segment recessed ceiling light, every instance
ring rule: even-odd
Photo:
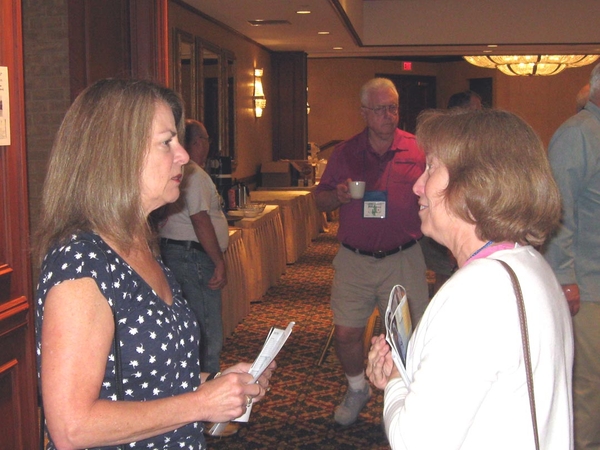
[[[333,50],[341,50],[344,48],[342,47],[336,46],[338,47],[333,47]]]
[[[484,50],[483,53],[492,53],[492,50]]]
[[[298,14],[310,14],[311,12],[308,8],[304,7],[300,7],[302,8],[298,10],[295,12]]]
[[[318,33],[316,34],[321,35],[328,35],[331,33],[328,31],[318,31]]]
[[[498,46],[499,45],[491,44],[486,47],[491,48],[497,48]]]

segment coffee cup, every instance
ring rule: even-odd
[[[365,182],[363,181],[351,181],[347,184],[349,185],[349,190],[350,194],[353,199],[362,199],[364,195],[365,189]]]

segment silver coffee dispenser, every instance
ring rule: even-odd
[[[219,156],[208,161],[209,173],[215,184],[223,202],[225,211],[232,209],[229,203],[228,192],[233,187],[232,172],[232,159],[228,156]]]

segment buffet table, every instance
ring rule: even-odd
[[[321,226],[321,215],[317,209],[314,193],[310,190],[301,190],[297,189],[283,190],[279,189],[269,190],[260,190],[251,192],[250,196],[252,201],[259,202],[263,202],[272,205],[278,205],[281,211],[284,235],[285,239],[286,261],[289,265],[295,263],[308,247],[313,239],[318,236]]]
[[[244,278],[246,284],[242,291],[246,290],[250,301],[258,301],[279,279],[286,269],[286,252],[285,241],[279,205],[267,205],[262,213],[255,218],[241,218],[233,221],[234,227],[240,227],[247,257],[242,270],[248,272]]]
[[[247,286],[256,278],[254,268],[248,261],[248,256],[245,244],[242,238],[242,230],[239,228],[229,228],[229,245],[224,257],[226,266],[228,283],[222,290],[222,311],[223,333],[224,338],[229,337],[233,332],[238,324],[249,314],[251,297]]]

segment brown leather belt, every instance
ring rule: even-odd
[[[407,249],[413,246],[417,243],[417,240],[412,240],[396,248],[386,251],[381,251],[373,252],[361,250],[353,247],[347,244],[343,243],[342,244],[344,247],[353,252],[361,255],[373,257],[377,259],[381,259]]]

